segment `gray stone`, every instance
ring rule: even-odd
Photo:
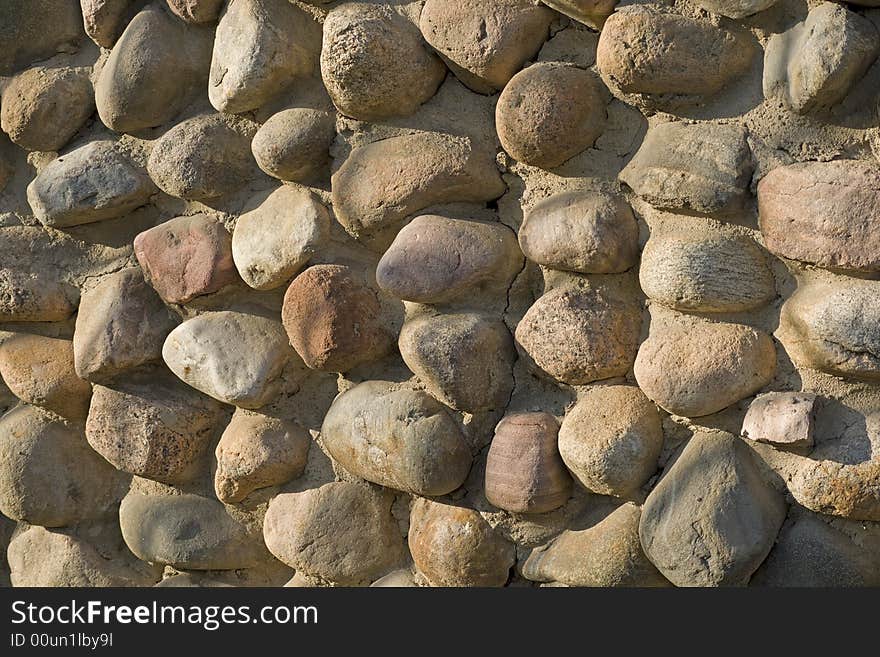
[[[330,148],[336,136],[335,114],[326,111],[303,108],[290,108],[272,115],[258,130],[251,143],[252,153],[258,165],[265,173],[284,181],[310,182],[329,171]]]
[[[103,48],[112,48],[125,27],[131,9],[135,6],[135,0],[80,0],[84,26],[86,33],[95,43]]]
[[[0,76],[5,76],[37,60],[49,58],[58,52],[73,53],[84,36],[82,15],[77,0],[6,0],[0,7],[0,43],[4,44],[0,52]]]
[[[706,10],[719,15],[735,19],[741,19],[763,11],[771,7],[776,4],[777,0],[697,0],[696,4],[700,7]]]

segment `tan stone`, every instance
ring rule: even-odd
[[[743,422],[741,435],[749,439],[768,443],[780,449],[795,448],[813,448],[814,416],[817,395],[811,393],[793,392],[770,392],[758,396],[751,404]]]

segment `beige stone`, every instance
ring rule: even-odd
[[[308,183],[319,177],[325,172],[329,173],[329,150],[336,136],[335,115],[327,111],[302,108],[290,108],[272,115],[257,131],[251,143],[252,153],[259,167],[266,173],[281,180]]]
[[[815,408],[817,398],[815,394],[798,392],[770,392],[758,396],[751,404],[743,422],[741,435],[749,439],[770,444],[781,449],[796,448],[812,448],[814,441]]]

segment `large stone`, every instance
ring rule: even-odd
[[[136,15],[116,42],[110,55],[101,69],[95,87],[95,96],[98,113],[104,125],[118,132],[134,132],[161,125],[173,119],[206,84],[210,60],[212,30],[205,28],[189,26],[173,17],[156,3],[146,7]]]
[[[40,222],[47,226],[60,228],[95,222],[120,217],[145,204],[156,191],[148,176],[110,141],[95,141],[61,156],[47,165],[27,187],[28,201],[34,214]]]
[[[633,363],[638,343],[641,321],[639,308],[633,304],[612,298],[599,290],[589,289],[557,289],[544,294],[529,309],[516,327],[515,338],[520,351],[528,358],[530,367],[546,377],[571,385],[582,385],[598,380],[625,375]]]
[[[513,389],[513,363],[516,354],[510,333],[501,321],[489,319],[477,313],[456,314],[418,317],[405,323],[398,339],[399,351],[405,363],[425,386],[430,394],[451,408],[471,413],[504,408]]]
[[[699,230],[673,231],[655,231],[643,248],[639,276],[641,288],[648,297],[665,305],[682,311],[713,312],[739,312],[752,310],[767,304],[776,295],[775,282],[764,252],[752,240]]]
[[[742,126],[717,124],[691,124],[672,122],[660,124],[650,129],[635,156],[619,174],[619,179],[630,187],[638,195],[658,208],[706,214],[723,214],[741,211],[750,196],[749,186],[754,166],[753,157],[747,141],[747,132]]]
[[[601,192],[572,191],[555,194],[537,204],[526,213],[519,231],[519,245],[529,260],[553,269],[599,274],[624,272],[634,266],[638,260],[638,245],[639,229],[630,207],[622,197]]]
[[[331,221],[328,211],[316,196],[305,188],[282,186],[268,194],[260,195],[256,200],[259,204],[238,217],[232,237],[231,251],[235,266],[242,278],[250,287],[261,290],[272,289],[282,285],[299,272],[328,239]]]
[[[83,294],[73,336],[74,361],[77,375],[84,379],[100,383],[110,381],[122,373],[147,363],[160,360],[163,342],[179,321],[164,305],[156,293],[144,280],[140,271],[135,268],[128,268],[104,277],[98,284]]]
[[[786,514],[786,505],[782,496],[763,479],[750,449],[738,438],[724,433],[696,433],[648,497],[643,507],[639,528],[641,543],[648,557],[664,576],[677,586],[743,586],[770,552]]]
[[[287,0],[230,0],[217,25],[210,71],[208,94],[212,105],[220,112],[239,113],[255,109],[263,105],[297,78],[311,73],[315,67],[317,51],[320,41],[320,29],[311,16]]]
[[[343,265],[317,265],[307,269],[292,282],[285,295],[282,310],[282,320],[291,344],[309,368],[337,372],[346,372],[361,364],[374,361],[386,355],[392,349],[393,339],[376,292],[357,277],[351,269]]]
[[[776,370],[776,354],[772,338],[762,331],[744,325],[711,321],[703,318],[667,313],[653,312],[648,338],[640,345],[634,368],[635,378],[639,386],[650,399],[672,414],[689,417],[696,417],[715,413],[758,391],[772,380]]]
[[[598,494],[625,497],[644,485],[657,469],[659,456],[664,442],[661,420],[656,408],[636,386],[614,385],[593,387],[583,394],[566,414],[559,432],[558,449],[565,464],[576,480],[588,489]]]
[[[503,587],[509,576],[509,571],[515,560],[515,550],[513,545],[493,530],[478,512],[468,508],[453,506],[424,499],[417,499],[413,504],[410,518],[409,547],[418,570],[423,574],[432,586],[447,587]]]
[[[772,35],[766,49],[763,82],[765,98],[780,98],[789,108],[801,114],[830,108],[843,100],[853,85],[863,77],[880,52],[880,34],[869,19],[835,3],[825,2],[811,9],[805,20],[784,32]]]
[[[323,44],[320,60],[322,79],[334,103],[342,114],[364,121],[377,121],[393,116],[412,114],[423,103],[433,96],[446,75],[446,68],[437,56],[427,48],[417,28],[405,17],[386,5],[363,3],[346,3],[330,11],[323,24]]]
[[[263,531],[266,545],[277,558],[301,572],[343,585],[367,584],[395,567],[404,559],[403,540],[396,522],[391,513],[392,496],[352,482],[331,482],[318,488],[276,496],[270,503],[265,517]]]
[[[134,0],[80,0],[84,26],[86,34],[99,46],[109,49],[113,46],[125,27],[131,9],[136,6]]]
[[[3,91],[0,115],[0,126],[15,144],[29,151],[59,151],[83,125],[94,110],[94,94],[89,77],[90,69],[82,67],[73,68],[59,67],[34,67],[16,75]]]
[[[880,459],[873,459],[855,464],[846,464],[830,460],[816,460],[802,457],[797,459],[793,474],[789,478],[788,484],[790,493],[799,504],[814,512],[856,520],[880,522]]]
[[[189,23],[205,23],[212,22],[217,19],[224,4],[224,0],[166,0],[167,5],[172,12],[182,20]]]
[[[174,218],[137,235],[134,241],[134,251],[146,279],[164,301],[171,304],[184,304],[199,296],[213,293],[239,280],[235,268],[232,251],[232,238],[221,221],[202,214]]]
[[[397,227],[407,217],[432,205],[454,202],[485,202],[499,197],[507,190],[496,168],[493,154],[474,143],[468,138],[439,133],[416,133],[387,139],[356,148],[332,177],[333,206],[338,220],[351,234],[366,236],[383,229]]]
[[[445,407],[423,392],[406,389],[385,381],[368,381],[354,387],[336,398],[325,416],[321,431],[323,447],[337,463],[354,475],[381,485],[418,495],[436,496],[450,493],[463,483],[470,469],[472,457],[468,446],[458,426]]]
[[[751,404],[743,421],[741,435],[745,438],[770,444],[781,449],[808,449],[813,447],[814,442],[815,406],[817,398],[815,394],[799,392],[770,392],[758,396]]]
[[[436,49],[456,76],[467,86],[478,93],[492,93],[503,88],[524,63],[535,55],[548,37],[549,26],[554,17],[552,12],[527,0],[474,0],[464,3],[453,0],[427,0],[420,16],[420,28],[427,42]]]
[[[258,130],[251,143],[252,153],[259,167],[266,173],[281,180],[300,182],[311,182],[321,174],[329,171],[330,147],[336,136],[336,115],[326,111],[303,108],[290,108],[272,115]]]
[[[617,0],[541,0],[542,3],[567,16],[594,29],[601,30],[606,19],[614,10]]]
[[[273,400],[280,393],[282,385],[281,374],[292,354],[283,326],[275,320],[260,316],[233,311],[219,311],[206,313],[186,321],[169,334],[162,348],[163,358],[171,370],[187,384],[222,402],[245,408],[258,408]]]
[[[741,19],[763,11],[774,5],[779,0],[696,0],[696,4],[700,7],[710,12],[723,16],[735,19]]]
[[[767,249],[777,255],[834,269],[873,272],[880,271],[880,171],[876,164],[851,160],[798,163],[773,169],[759,182],[757,190],[760,228]]]
[[[436,303],[448,301],[466,294],[471,297],[481,289],[506,290],[513,278],[522,269],[522,258],[513,231],[499,222],[486,222],[451,219],[436,215],[420,215],[401,230],[378,264],[376,275],[377,283],[387,292],[401,299],[422,303]]]
[[[58,52],[74,52],[83,36],[83,21],[78,0],[5,0],[0,6],[0,43],[4,44],[0,52],[0,76],[5,76],[37,60],[49,58]]]

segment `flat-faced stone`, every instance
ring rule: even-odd
[[[272,115],[258,130],[251,143],[252,153],[258,165],[265,173],[284,181],[309,182],[329,170],[329,149],[336,136],[335,114],[326,111],[303,108],[290,108]]]
[[[613,12],[618,0],[540,0],[543,4],[571,18],[592,28],[600,30],[608,16]]]
[[[110,50],[125,27],[130,9],[134,7],[134,0],[80,0],[84,26],[86,34],[99,46]]]
[[[811,448],[814,442],[813,435],[815,419],[814,415],[816,399],[816,394],[799,392],[770,392],[758,396],[751,404],[743,421],[742,436],[749,439],[770,444],[780,449],[795,448]]]

